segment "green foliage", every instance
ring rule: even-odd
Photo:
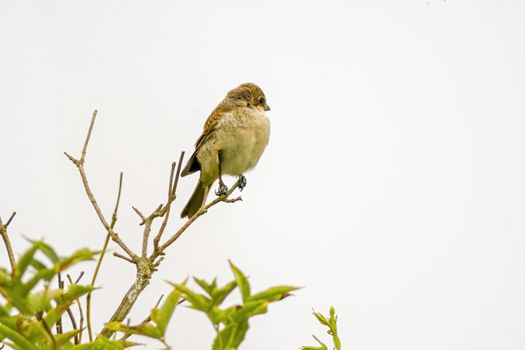
[[[249,328],[249,319],[254,316],[266,313],[268,304],[285,298],[299,288],[290,286],[279,286],[251,295],[248,279],[231,261],[230,266],[235,279],[221,287],[217,283],[216,279],[210,282],[194,277],[194,282],[201,288],[204,293],[199,293],[189,288],[186,280],[179,284],[171,284],[174,288],[161,306],[152,310],[148,320],[136,326],[129,326],[122,323],[112,323],[105,326],[111,329],[129,334],[137,334],[156,339],[164,342],[166,327],[177,305],[182,301],[188,302],[190,308],[197,310],[206,314],[213,326],[217,334],[212,346],[213,350],[236,350],[244,339]],[[238,287],[242,298],[242,304],[222,307],[222,302]]]
[[[299,288],[285,285],[275,286],[252,294],[249,281],[246,275],[230,261],[229,265],[234,279],[220,287],[215,278],[210,282],[194,276],[193,281],[201,289],[197,291],[188,286],[188,279],[178,284],[169,283],[174,287],[164,301],[152,309],[147,319],[135,326],[118,322],[107,323],[105,327],[111,331],[124,333],[119,340],[109,339],[101,335],[89,342],[81,342],[82,329],[73,327],[67,330],[62,329],[62,318],[67,314],[71,317],[71,309],[83,297],[94,290],[94,286],[77,284],[72,282],[62,288],[51,288],[59,274],[80,262],[92,260],[97,253],[85,248],[65,257],[59,256],[52,247],[41,241],[30,241],[31,246],[20,256],[12,274],[0,267],[0,342],[16,350],[119,350],[128,348],[138,344],[127,340],[131,335],[140,335],[157,340],[163,344],[166,349],[171,349],[165,339],[170,321],[178,305],[184,302],[186,306],[206,315],[216,332],[212,345],[212,350],[237,350],[244,340],[250,327],[249,321],[253,317],[267,312],[269,304],[282,300]],[[328,333],[333,337],[334,349],[340,350],[341,346],[337,331],[337,317],[332,306],[329,318],[314,311],[315,316],[319,322],[328,328]],[[240,304],[230,305],[222,305],[236,288],[239,292],[242,300]],[[302,350],[328,350],[327,346],[314,336],[320,346],[304,346]]]
[[[329,310],[330,315],[328,319],[323,315],[313,310],[313,314],[322,325],[328,327],[327,333],[332,336],[333,345],[335,350],[341,350],[341,343],[337,331],[337,315],[335,314],[335,310],[333,306]],[[301,347],[301,350],[328,350],[327,344],[325,344],[314,335],[312,335],[314,339],[318,342],[320,346],[305,346]]]
[[[0,294],[3,298],[0,308],[0,340],[14,349],[30,350],[35,349],[66,349],[73,348],[72,340],[80,331],[76,330],[59,334],[52,333],[62,316],[69,308],[74,301],[93,290],[93,286],[85,286],[72,284],[65,288],[51,288],[50,283],[57,275],[72,266],[82,261],[92,260],[97,253],[86,249],[80,250],[67,257],[59,257],[52,247],[41,241],[30,241],[33,245],[20,257],[12,275],[0,268]],[[45,258],[45,262],[38,258],[38,252]]]

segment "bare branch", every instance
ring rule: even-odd
[[[176,163],[173,161],[170,174],[170,179],[168,189],[168,198],[166,206],[166,211],[164,214],[164,219],[160,228],[158,232],[153,241],[154,247],[154,251],[158,251],[159,243],[162,236],[167,225],[169,218],[170,210],[172,202],[176,199],[176,191],[178,183],[180,177],[181,167],[183,160],[185,152],[182,151],[179,158],[178,166],[176,172],[175,179],[173,179],[175,168]]]
[[[62,316],[59,316],[58,320],[56,324],[56,330],[57,334],[62,334],[63,332]],[[57,275],[58,279],[58,285],[59,289],[64,289],[64,283],[61,278],[61,274],[59,271]]]
[[[7,227],[12,220],[16,214],[16,212],[13,212],[13,213],[5,225],[2,222],[1,217],[0,220],[0,234],[5,245],[9,260],[11,267],[12,273],[11,271],[12,276],[16,276],[16,262],[12,246],[8,235],[7,228]]]
[[[123,172],[120,172],[119,179],[119,183],[117,197],[115,205],[112,216],[112,220],[111,222],[110,229],[113,230],[117,220],[117,214],[119,206],[121,196],[123,180]],[[110,236],[109,232],[106,236],[101,253],[99,256],[95,270],[91,281],[91,285],[95,284],[100,268],[101,264],[106,252],[109,241]],[[90,292],[86,297],[86,312],[88,335],[91,342],[93,339],[91,324],[91,301],[92,297]],[[129,260],[130,261],[133,263],[133,261]]]
[[[181,167],[183,162],[183,160],[185,153],[183,150],[180,155],[175,179],[172,190],[172,195],[175,195],[177,189],[181,171]]]
[[[136,208],[137,207],[132,206],[132,208],[135,212],[141,219],[142,220],[140,224],[138,225],[143,225],[145,223],[146,219],[146,218],[142,213],[141,211]]]
[[[94,110],[91,120],[87,135],[86,134],[86,138],[81,153],[80,163],[84,163],[86,155],[87,149],[87,148],[92,132],[96,118],[97,114],[97,110]]]
[[[75,335],[75,344],[79,344],[81,343],[83,328],[83,320],[84,320],[82,307],[79,298],[78,299],[77,297],[76,302],[79,312],[79,324],[78,328],[77,327],[75,320],[71,311],[68,307],[67,311],[72,323],[74,329],[75,329],[79,329],[81,331],[79,333]],[[72,284],[76,284],[80,281],[84,274],[84,271],[82,271],[79,276],[74,282],[69,274],[67,274],[68,281]]]
[[[86,273],[83,271],[81,271],[79,275],[75,281],[75,282],[73,283],[78,284],[84,275]]]
[[[138,260],[138,256],[122,241],[118,235],[108,223],[99,206],[92,192],[88,182],[87,176],[84,169],[84,164],[87,148],[97,114],[97,111],[95,110],[92,117],[86,138],[84,144],[82,151],[80,160],[76,159],[70,155],[68,153],[64,152],[67,157],[73,162],[79,171],[86,193],[100,221],[111,237],[112,240],[118,245],[134,260]]]
[[[178,231],[169,238],[165,243],[160,246],[158,250],[153,252],[154,253],[150,256],[150,260],[153,261],[167,248],[172,244],[186,231],[189,226],[201,216],[207,212],[207,210],[214,206],[220,202],[233,203],[237,201],[242,200],[240,196],[234,199],[229,199],[229,196],[238,188],[240,184],[240,180],[237,180],[233,186],[229,189],[227,193],[218,197],[212,201],[208,204],[202,207],[190,218],[180,227]]]
[[[135,264],[135,262],[129,258],[123,255],[116,252],[113,252],[113,256],[117,257],[118,258],[122,259],[130,263]]]
[[[7,228],[15,216],[16,214],[15,210],[11,215],[7,221],[5,225],[5,228]]]

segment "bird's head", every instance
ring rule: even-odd
[[[270,107],[268,106],[264,92],[262,91],[260,87],[253,83],[244,83],[229,92],[225,98],[237,105],[242,106],[246,106],[251,107],[260,108],[265,111],[269,111]]]

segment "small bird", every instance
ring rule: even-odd
[[[246,180],[243,173],[255,167],[269,141],[270,129],[270,121],[265,112],[270,110],[263,92],[255,83],[245,83],[228,92],[226,96],[213,111],[204,124],[203,133],[196,141],[195,150],[182,171],[181,176],[185,176],[200,171],[200,177],[196,187],[191,197],[181,213],[181,217],[191,217],[204,205],[210,189],[214,182],[219,178],[219,187],[215,193],[219,196],[227,193],[228,189],[221,178],[225,174],[239,176],[241,191],[246,185]]]

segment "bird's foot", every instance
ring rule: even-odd
[[[241,192],[244,188],[245,188],[247,184],[247,180],[245,176],[241,174],[239,177],[239,188]]]
[[[228,189],[226,185],[221,181],[220,183],[219,181],[219,186],[215,193],[218,196],[225,195],[228,191]]]

